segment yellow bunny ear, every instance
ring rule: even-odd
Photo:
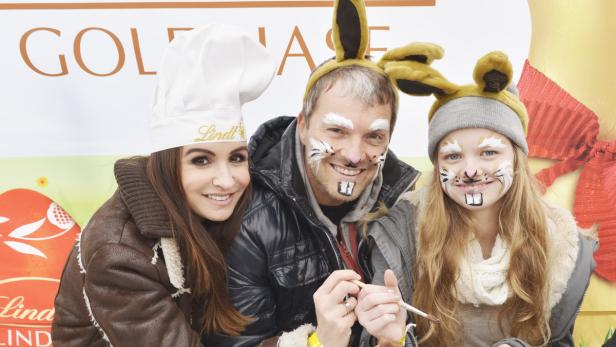
[[[506,88],[512,80],[512,66],[506,54],[499,51],[495,51],[487,54],[480,58],[476,64],[473,74],[473,77],[479,88],[479,90],[486,92],[496,93],[500,92]]]
[[[369,34],[364,1],[362,0],[337,0],[335,4],[335,9],[333,21],[332,32],[333,39],[336,52],[336,60],[339,62],[349,59],[363,59],[366,53],[368,42],[368,36]]]
[[[444,51],[439,45],[428,43],[412,43],[401,47],[395,48],[390,50],[385,53],[378,63],[378,66],[382,68],[394,84],[402,91],[407,94],[423,96],[433,94],[438,97],[453,93],[459,88],[451,83],[437,71],[429,66],[435,59],[439,59],[443,57]]]
[[[444,51],[442,47],[438,45],[430,43],[424,43],[419,42],[415,43],[412,43],[405,46],[392,49],[388,51],[383,55],[378,64],[382,69],[387,63],[395,61],[415,61],[429,65],[436,59],[440,59],[444,56]]]
[[[410,95],[423,96],[433,94],[438,98],[455,93],[459,90],[459,86],[450,82],[436,70],[425,64],[415,61],[396,61],[385,64],[384,68],[385,72],[393,83],[403,92]]]

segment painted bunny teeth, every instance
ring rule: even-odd
[[[338,186],[338,190],[340,194],[347,196],[351,196],[353,191],[354,185],[355,187],[355,182],[350,182],[342,181],[344,182],[339,182]]]
[[[483,194],[481,193],[466,193],[465,195],[466,203],[471,206],[482,206],[483,204]]]

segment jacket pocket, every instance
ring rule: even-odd
[[[278,286],[289,289],[308,285],[323,279],[329,275],[329,271],[326,259],[321,250],[308,250],[303,242],[276,252],[272,255],[270,271],[273,278]]]
[[[316,324],[316,318],[312,296],[329,274],[328,264],[322,250],[307,250],[306,245],[302,243],[277,251],[271,260],[270,269],[276,306],[276,320],[278,328],[282,330],[291,330],[302,324],[309,323]]]

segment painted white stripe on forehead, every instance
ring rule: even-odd
[[[479,144],[478,148],[492,147],[493,148],[503,148],[507,147],[505,145],[500,138],[492,137],[487,137]]]
[[[389,131],[390,127],[390,123],[389,120],[380,118],[372,122],[372,123],[369,127],[369,131],[371,131],[384,130]]]
[[[440,147],[439,152],[439,153],[444,154],[457,153],[462,152],[462,148],[461,147],[458,143],[456,139],[452,142],[447,142]]]
[[[338,126],[352,130],[354,127],[353,122],[349,119],[335,113],[330,112],[325,115],[322,121],[325,124]]]

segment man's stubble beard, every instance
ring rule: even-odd
[[[314,164],[306,164],[308,168],[308,176],[311,187],[313,189],[313,193],[317,191],[327,196],[328,198],[341,204],[357,200],[362,193],[369,185],[370,181],[362,187],[359,187],[359,183],[364,181],[362,180],[357,180],[351,196],[346,196],[338,192],[338,185],[340,181],[332,177],[334,175],[328,172],[326,173],[322,170],[333,170],[329,161],[322,160],[318,166]],[[362,175],[373,175],[375,174],[367,171],[362,173]]]

